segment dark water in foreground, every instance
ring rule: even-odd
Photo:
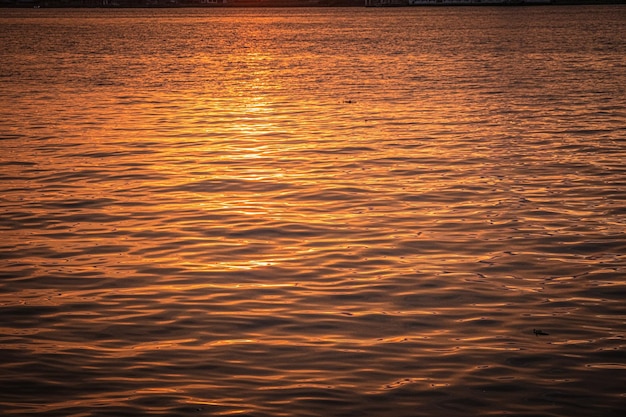
[[[469,416],[473,415],[616,416],[626,409],[625,319],[626,215],[626,6],[532,8],[173,10],[0,10],[0,414],[55,416]],[[550,334],[535,336],[533,328]]]

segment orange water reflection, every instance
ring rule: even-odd
[[[5,364],[0,366],[1,406],[11,413],[151,415],[388,415],[409,416],[481,414],[488,409],[498,414],[574,416],[612,413],[623,404],[623,381],[614,373],[621,368],[624,258],[622,103],[623,20],[615,8],[583,22],[579,8],[452,9],[247,11],[229,10],[149,10],[97,11],[66,10],[73,18],[31,18],[19,24],[0,18],[6,44],[0,54],[12,67],[0,76],[0,123],[0,227],[5,241],[0,246],[0,346]],[[534,335],[532,328],[545,329],[549,335]],[[581,27],[597,29],[591,38]]]

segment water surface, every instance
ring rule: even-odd
[[[617,415],[626,408],[625,320],[626,186],[626,8],[622,6],[588,7],[340,9],[0,10],[0,409],[4,415],[77,416],[167,415],[334,416]],[[550,334],[535,336],[533,328]]]

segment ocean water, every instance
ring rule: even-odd
[[[626,61],[626,6],[587,7],[222,9],[54,10],[0,10],[0,414],[51,416],[397,416],[618,416],[626,409]]]

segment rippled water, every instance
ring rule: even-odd
[[[474,415],[611,416],[626,410],[625,309],[626,223],[626,6],[574,7],[493,8],[153,10],[0,10],[0,351],[0,413],[50,416],[199,415],[298,416],[465,416]]]

